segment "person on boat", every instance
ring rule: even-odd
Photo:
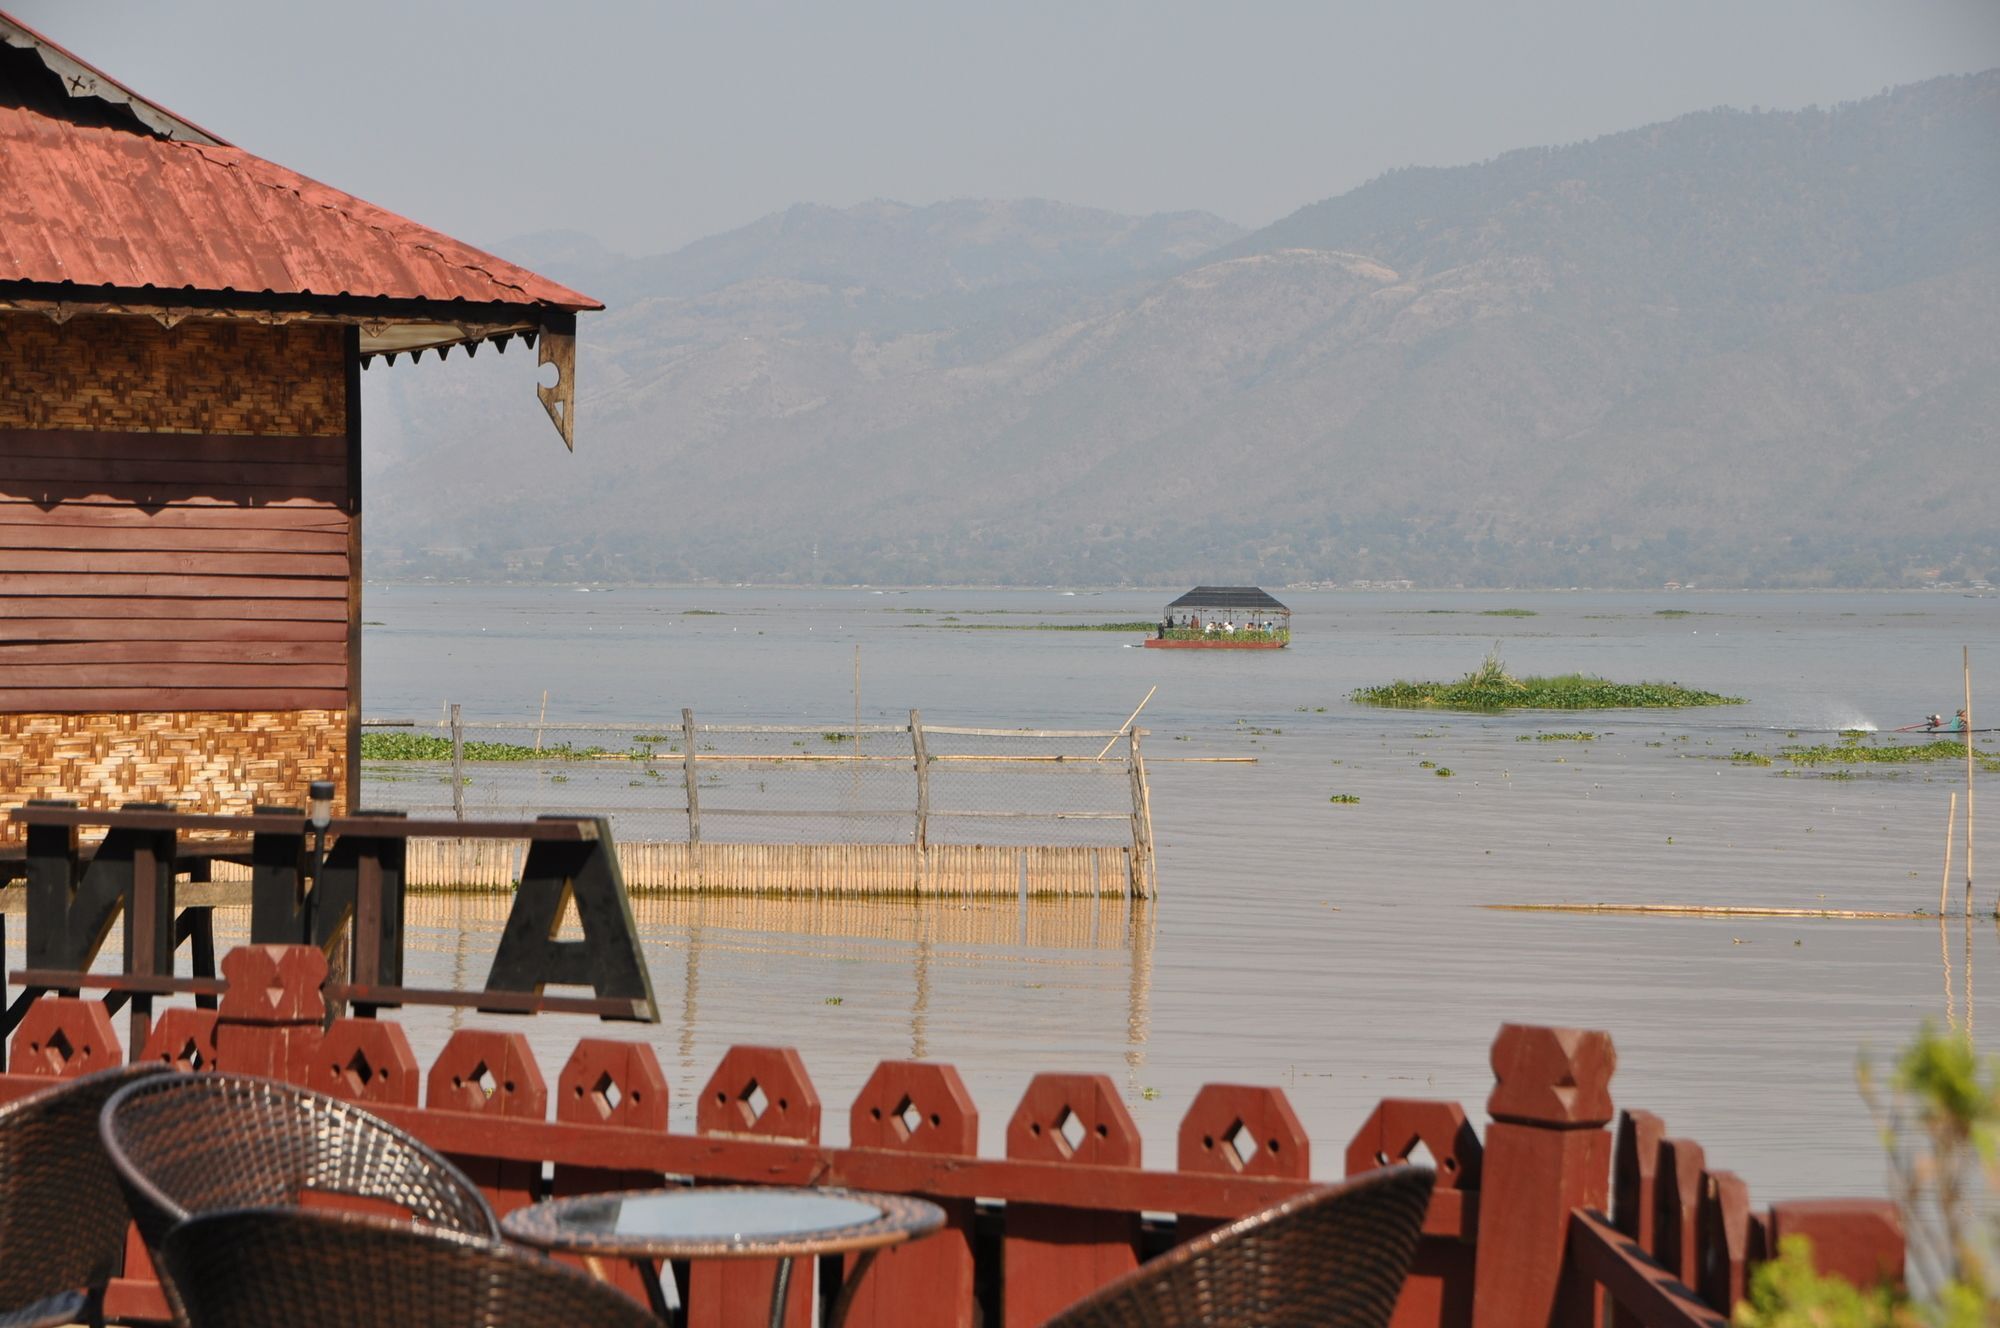
[[[1954,733],[1966,733],[1968,728],[1967,711],[1962,708],[1956,711],[1955,716],[1951,723],[1946,727],[1946,731]]]

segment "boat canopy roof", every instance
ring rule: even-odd
[[[1253,586],[1198,586],[1167,605],[1167,611],[1186,610],[1232,610],[1289,614],[1290,609],[1261,588]]]

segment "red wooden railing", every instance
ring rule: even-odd
[[[478,1028],[455,1033],[426,1070],[397,1021],[367,1017],[324,1021],[325,958],[312,946],[241,946],[224,957],[220,1007],[162,1009],[138,1055],[184,1066],[270,1075],[364,1104],[460,1161],[504,1211],[544,1196],[681,1180],[845,1186],[925,1195],[944,1205],[951,1221],[939,1234],[878,1259],[859,1293],[855,1324],[1033,1324],[1166,1244],[1299,1191],[1312,1175],[1310,1140],[1278,1088],[1207,1085],[1183,1116],[1171,1169],[1143,1169],[1139,1135],[1110,1078],[1085,1074],[1037,1074],[1010,1116],[1003,1158],[978,1156],[978,1111],[951,1065],[883,1061],[850,1106],[847,1147],[821,1143],[822,1103],[794,1049],[734,1046],[699,1091],[694,1134],[668,1129],[669,1084],[645,1042],[582,1037],[551,1085],[521,1032]],[[1504,1025],[1492,1047],[1495,1079],[1484,1146],[1456,1103],[1385,1099],[1347,1147],[1348,1175],[1426,1151],[1439,1174],[1414,1272],[1397,1309],[1397,1328],[1503,1328],[1616,1321],[1656,1328],[1722,1324],[1752,1265],[1790,1231],[1814,1236],[1823,1266],[1864,1278],[1901,1276],[1902,1239],[1893,1208],[1881,1201],[1785,1202],[1755,1213],[1744,1185],[1642,1111],[1625,1112],[1614,1144],[1609,1086],[1616,1055],[1605,1033]],[[124,1055],[105,1005],[92,998],[41,996],[16,1028],[0,1101],[60,1078],[120,1063]],[[697,1263],[684,1284],[693,1324],[734,1324],[768,1303],[769,1267]],[[164,1318],[164,1306],[138,1246],[106,1302],[114,1317]],[[793,1325],[809,1322],[807,1296],[794,1296]]]

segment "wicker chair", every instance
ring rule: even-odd
[[[170,1228],[196,1214],[225,1209],[296,1206],[308,1191],[378,1201],[410,1215],[416,1222],[489,1240],[500,1239],[497,1220],[480,1191],[457,1167],[413,1137],[352,1104],[285,1083],[248,1076],[207,1072],[157,1077],[123,1088],[105,1105],[100,1124],[103,1145],[123,1187],[129,1209],[155,1262]],[[169,1274],[162,1277],[168,1301],[178,1309],[178,1293]]]
[[[1380,1328],[1388,1324],[1413,1258],[1435,1176],[1427,1167],[1395,1166],[1303,1194],[1190,1241],[1109,1284],[1056,1316],[1044,1328],[1170,1328],[1196,1324],[1211,1328]]]
[[[116,1177],[98,1139],[98,1118],[106,1100],[123,1086],[164,1071],[165,1065],[143,1064],[57,1082],[50,1088],[0,1108],[0,1328],[101,1321],[101,1298],[108,1279],[120,1269],[129,1217]]]
[[[164,1243],[161,1257],[193,1328],[401,1328],[405,1325],[452,1328],[660,1328],[650,1312],[604,1283],[540,1255],[473,1236],[400,1224],[362,1215],[291,1209],[241,1209],[205,1213],[174,1228]]]

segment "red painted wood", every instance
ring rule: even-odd
[[[0,542],[0,554],[10,572],[68,576],[89,573],[121,573],[153,575],[307,576],[346,579],[347,553],[223,549],[219,550],[85,549],[49,548],[37,540],[10,547]]]
[[[341,621],[270,620],[237,620],[192,618],[129,619],[118,617],[30,617],[6,614],[7,608],[25,601],[0,601],[0,639],[10,642],[82,645],[113,642],[168,643],[224,643],[327,646],[345,644],[348,626]]]
[[[195,618],[246,621],[346,621],[346,605],[337,599],[263,599],[234,596],[177,595],[118,595],[96,596],[65,594],[49,596],[0,596],[0,612],[9,621],[19,618],[92,618],[112,616],[141,619],[170,619]]]
[[[104,1304],[107,1320],[114,1322],[132,1321],[162,1323],[171,1322],[171,1316],[143,1245],[134,1229],[128,1239],[125,1276],[113,1279],[107,1289]]]
[[[1201,1088],[1181,1120],[1177,1142],[1177,1164],[1182,1172],[1253,1175],[1310,1180],[1310,1139],[1284,1093],[1277,1088],[1213,1083]],[[1184,1241],[1221,1225],[1218,1220],[1189,1217],[1181,1221],[1176,1235]]]
[[[1300,1176],[1259,1176],[1257,1160],[1218,1149],[1235,1125],[1283,1123],[1289,1110],[1275,1091],[1210,1085],[1182,1124],[1184,1170],[1148,1174],[1137,1169],[1139,1141],[1110,1081],[1100,1076],[1039,1076],[1010,1123],[1008,1159],[977,1159],[972,1105],[949,1067],[905,1061],[881,1065],[849,1113],[854,1146],[832,1150],[816,1143],[821,1108],[795,1052],[778,1048],[733,1048],[702,1093],[695,1136],[666,1132],[666,1082],[645,1046],[587,1038],[565,1068],[553,1122],[520,1035],[481,1034],[454,1044],[432,1071],[431,1105],[421,1110],[384,1085],[369,1109],[468,1162],[533,1172],[552,1162],[562,1178],[685,1175],[707,1182],[836,1185],[934,1196],[953,1206],[981,1196],[1007,1202],[1005,1320],[1036,1323],[1047,1301],[1067,1302],[1133,1263],[1129,1238],[1111,1268],[1091,1258],[1107,1246],[1105,1222],[1133,1224],[1143,1210],[1225,1218],[1253,1211],[1310,1185]],[[1386,1100],[1348,1149],[1355,1170],[1407,1153],[1420,1139],[1441,1167],[1424,1252],[1478,1240],[1475,1308],[1440,1297],[1421,1316],[1400,1307],[1397,1322],[1444,1325],[1585,1323],[1600,1286],[1632,1299],[1648,1324],[1721,1322],[1598,1216],[1609,1189],[1608,1081],[1614,1058],[1603,1035],[1509,1026],[1495,1043],[1494,1119],[1483,1158],[1451,1104]],[[399,1024],[350,1019],[319,1036],[325,958],[312,947],[238,947],[222,963],[230,984],[213,1027],[219,1064],[310,1083],[354,1047],[378,1047],[383,1063],[397,1060]],[[1877,1201],[1778,1204],[1767,1222],[1751,1211],[1740,1181],[1724,1172],[1683,1177],[1695,1150],[1676,1140],[1661,1159],[1665,1205],[1681,1226],[1681,1189],[1698,1192],[1699,1283],[1711,1300],[1724,1300],[1762,1251],[1763,1232],[1806,1232],[1821,1241],[1822,1263],[1844,1273],[1901,1270],[1902,1244],[1893,1206]],[[971,1316],[970,1249],[948,1232],[882,1261],[863,1288],[862,1322],[968,1322]],[[726,1277],[702,1280],[692,1298],[697,1322],[760,1321],[767,1304],[767,1280],[733,1297]],[[177,1011],[164,1012],[142,1056],[169,1058],[200,1039],[199,1019],[177,1032]],[[11,1101],[47,1083],[34,1069],[61,1069],[35,1050],[15,1073],[0,1075],[0,1101]],[[496,1059],[517,1090],[467,1098],[466,1078]],[[83,1041],[116,1045],[100,1005],[82,1001]],[[135,1282],[119,1289],[120,1304],[140,1305],[146,1292]],[[606,1078],[638,1088],[612,1101],[600,1091]],[[1068,1114],[1085,1128],[1073,1144],[1057,1128]],[[1264,1167],[1276,1172],[1289,1151],[1282,1141]],[[754,1086],[768,1100],[761,1115],[746,1105]],[[1036,1265],[1035,1237],[1059,1247]],[[63,1003],[45,997],[45,1021],[63,1013]],[[405,1067],[389,1084],[413,1082]],[[805,1288],[792,1313],[803,1320]]]
[[[344,641],[164,641],[154,640],[22,642],[11,640],[17,624],[0,624],[0,666],[23,664],[47,666],[61,664],[303,664],[340,667],[345,663]]]
[[[67,1078],[124,1065],[126,1058],[109,1014],[101,1002],[83,997],[44,996],[29,1006],[10,1043],[8,1065],[12,1074],[43,1078]]]
[[[365,1105],[390,1104],[415,1107],[419,1100],[419,1067],[405,1031],[399,1023],[363,1018],[345,1018],[334,1021],[326,1030],[318,1046],[307,1087],[330,1096]]]
[[[1703,1148],[1692,1140],[1669,1138],[1661,1142],[1656,1193],[1656,1241],[1652,1253],[1685,1284],[1695,1287],[1699,1279],[1699,1215],[1704,1181],[1705,1157]]]
[[[1427,1157],[1437,1173],[1431,1208],[1410,1274],[1397,1303],[1393,1322],[1396,1328],[1425,1328],[1439,1324],[1461,1325],[1469,1322],[1475,1277],[1474,1226],[1464,1202],[1476,1198],[1484,1156],[1480,1142],[1462,1108],[1457,1103],[1412,1099],[1383,1099],[1350,1143],[1346,1155],[1346,1174],[1350,1177],[1381,1166]],[[1458,1220],[1447,1230],[1439,1230],[1447,1213]]]
[[[668,1129],[669,1086],[651,1047],[643,1043],[599,1038],[580,1039],[560,1074],[555,1098],[558,1121],[590,1125],[609,1124],[631,1129],[664,1133]],[[614,1169],[557,1165],[553,1171],[551,1195],[559,1196],[616,1190],[657,1188],[666,1182],[662,1173],[628,1168]],[[601,1266],[609,1281],[642,1303],[648,1303],[648,1288],[635,1263],[614,1263]]]
[[[1561,1301],[1571,1211],[1579,1207],[1602,1209],[1607,1205],[1612,1138],[1604,1128],[1613,1114],[1608,1085],[1617,1059],[1608,1034],[1508,1024],[1497,1035],[1490,1057],[1497,1081],[1487,1107],[1494,1118],[1485,1139],[1472,1323],[1477,1328],[1539,1328],[1587,1313],[1587,1307]]]
[[[1727,1316],[1746,1294],[1751,1254],[1750,1200],[1747,1184],[1735,1174],[1719,1170],[1706,1176],[1699,1220],[1700,1240],[1699,1281],[1695,1284],[1711,1307]]]
[[[427,1107],[471,1114],[541,1121],[547,1116],[548,1091],[524,1032],[461,1028],[452,1035],[433,1063],[426,1078],[425,1100]],[[541,1165],[455,1151],[448,1155],[485,1190],[497,1213],[503,1215],[537,1200]]]
[[[1103,1207],[1083,1209],[1022,1202],[1009,1206],[1004,1243],[1003,1323],[1011,1328],[1038,1323],[1138,1264],[1139,1213]],[[1007,1128],[1007,1156],[1064,1166],[1139,1169],[1142,1139],[1112,1080],[1105,1075],[1041,1074],[1032,1079]],[[1073,1121],[1080,1128],[1073,1144],[1064,1129]]]
[[[161,1012],[154,1022],[138,1060],[165,1062],[182,1071],[213,1069],[216,1061],[215,1034],[218,1017],[217,1010],[175,1006]]]
[[[175,662],[138,666],[126,664],[17,664],[0,660],[0,689],[96,689],[129,686],[140,675],[161,688],[206,687],[242,689],[279,688],[285,689],[344,688],[346,677],[344,665],[265,663],[239,664]]]
[[[73,510],[66,505],[50,510],[47,520],[33,523],[0,521],[0,547],[77,551],[240,552],[327,554],[348,554],[346,535],[339,530],[244,528],[226,525],[193,528],[182,525],[103,526],[73,523],[64,515]],[[0,516],[17,509],[0,503]]]
[[[1862,1287],[1886,1281],[1901,1284],[1904,1262],[1905,1238],[1900,1216],[1893,1202],[1883,1199],[1786,1200],[1770,1205],[1769,1238],[1773,1252],[1786,1237],[1800,1234],[1812,1240],[1814,1264],[1822,1274],[1838,1275]]]
[[[970,1200],[932,1197],[946,1211],[946,1226],[925,1239],[884,1250],[874,1259],[850,1306],[851,1322],[888,1328],[971,1328],[974,1323],[974,1263],[972,1241],[975,1206]],[[979,1114],[955,1067],[932,1062],[886,1060],[877,1066],[850,1109],[849,1138],[855,1146],[936,1156],[957,1157],[977,1155]],[[846,1274],[852,1277],[859,1257],[850,1255],[846,1261]]]
[[[213,483],[196,486],[174,483],[124,483],[105,480],[62,480],[27,477],[0,481],[0,495],[45,505],[81,502],[123,503],[149,507],[172,505],[229,507],[290,505],[337,509],[345,499],[345,486],[293,484]]]
[[[55,576],[32,573],[0,572],[0,596],[32,597],[41,594],[64,596],[202,597],[208,595],[233,598],[248,597],[275,599],[335,599],[345,603],[345,578],[121,573],[80,573]]]
[[[1666,1136],[1664,1121],[1653,1113],[1641,1110],[1621,1111],[1614,1146],[1612,1210],[1612,1225],[1650,1255],[1658,1253],[1657,1186],[1660,1147]],[[1645,1328],[1630,1311],[1611,1305],[1606,1328]]]
[[[181,687],[161,688],[33,689],[0,687],[0,713],[91,713],[147,711],[338,710],[347,702],[344,689],[282,687],[260,688],[207,688]]]
[[[1667,1271],[1645,1256],[1636,1243],[1594,1212],[1577,1211],[1568,1225],[1567,1251],[1573,1280],[1580,1286],[1601,1285],[1630,1310],[1633,1319],[1652,1328],[1728,1328],[1728,1320],[1694,1299]]]
[[[191,504],[153,508],[108,501],[66,501],[48,505],[24,498],[0,495],[0,527],[23,525],[59,530],[111,530],[140,533],[180,530],[200,532],[330,532],[344,536],[350,524],[348,514],[338,506],[273,505],[247,508],[218,504]]]
[[[697,1128],[702,1134],[752,1137],[817,1144],[821,1119],[821,1101],[795,1049],[738,1045],[729,1049],[697,1100]],[[767,1320],[778,1263],[774,1260],[708,1260],[694,1263],[690,1269],[687,1328],[722,1328]],[[815,1261],[800,1259],[792,1269],[785,1328],[810,1328],[817,1278]]]

